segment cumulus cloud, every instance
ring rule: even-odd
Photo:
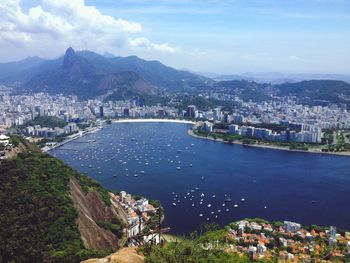
[[[168,43],[154,43],[143,35],[142,25],[138,23],[102,14],[95,6],[87,6],[83,0],[42,0],[41,4],[31,8],[26,12],[22,10],[20,0],[0,0],[0,48],[7,48],[13,50],[18,46],[22,48],[20,52],[31,51],[41,55],[57,55],[61,53],[63,48],[70,46],[80,49],[88,49],[100,52],[125,53],[131,53],[142,50],[148,51],[174,53],[179,49],[171,47]],[[4,54],[0,52],[0,57]]]
[[[145,49],[149,51],[157,51],[169,53],[174,53],[178,51],[180,49],[172,47],[171,47],[168,43],[158,44],[153,43],[148,39],[144,37],[139,37],[141,38],[130,39],[130,43],[132,47],[138,48]]]

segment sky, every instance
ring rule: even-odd
[[[147,60],[158,60],[165,64],[179,69],[220,74],[240,74],[246,72],[319,73],[336,74],[350,74],[350,0],[163,0],[6,0],[0,0],[0,62],[15,61],[30,56],[39,56],[45,58],[54,58],[62,55],[70,45],[76,50],[91,50],[102,54],[109,53],[118,56],[136,55]]]

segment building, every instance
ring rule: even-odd
[[[336,231],[336,227],[334,226],[330,226],[330,229],[328,235],[329,233],[329,246],[332,246],[336,244],[337,240],[336,235],[337,235]]]
[[[8,146],[10,138],[10,137],[7,136],[3,134],[1,134],[0,137],[0,144],[6,147],[7,146]]]
[[[195,114],[196,110],[196,106],[194,105],[190,105],[187,107],[186,116],[190,118],[194,118],[196,117]]]
[[[229,124],[229,133],[232,134],[239,134],[240,128],[239,130],[239,126],[235,124],[231,124],[230,126]]]
[[[214,120],[221,121],[223,118],[221,108],[215,108],[214,111]]]
[[[294,233],[298,232],[301,228],[301,225],[298,223],[293,222],[289,221],[284,221],[284,229],[286,232],[290,232]]]
[[[205,121],[204,124],[204,131],[210,133],[213,131],[213,124],[207,121]]]

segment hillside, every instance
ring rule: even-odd
[[[43,91],[52,94],[57,94],[61,93],[66,95],[73,94],[85,99],[92,98],[109,93],[118,93],[121,98],[127,97],[130,90],[133,95],[146,94],[156,94],[156,89],[149,84],[134,72],[129,71],[115,72],[108,72],[98,65],[80,56],[70,47],[66,52],[61,65],[39,73],[35,75],[28,81],[20,87],[20,91],[29,91],[38,92]]]
[[[0,168],[0,262],[78,262],[87,258],[104,256],[118,247],[118,237],[121,233],[122,226],[114,215],[113,210],[110,206],[108,192],[93,180],[75,171],[54,157],[41,153],[31,146],[31,150],[27,149],[19,153],[17,157],[2,162]],[[114,233],[109,230],[113,228],[100,227],[100,225],[113,225]],[[20,142],[22,149],[24,144]]]
[[[106,94],[114,98],[123,99],[144,95],[153,96],[157,95],[159,89],[164,89],[170,91],[201,89],[207,88],[213,83],[210,79],[185,71],[172,68],[164,65],[158,61],[146,61],[135,56],[123,57],[106,57],[90,51],[85,51],[75,52],[72,48],[68,48],[64,56],[54,60],[44,60],[36,57],[16,62],[4,63],[0,63],[0,83],[11,84],[16,83],[19,92],[27,91],[34,92],[44,91],[53,94],[74,94],[84,99],[93,98]]]
[[[328,80],[311,80],[309,81],[305,81],[294,83],[286,83],[279,85],[273,87],[278,90],[278,95],[285,96],[292,95],[298,97],[302,102],[314,105],[320,104],[321,102],[328,103],[328,102],[337,104],[342,103],[350,105],[350,84],[342,81]]]
[[[216,83],[215,85],[217,90],[224,91],[224,92],[229,94],[233,94],[246,101],[251,100],[259,102],[262,101],[266,101],[271,100],[271,96],[269,95],[269,91],[268,89],[270,85],[268,84],[263,84],[257,83],[253,81],[241,80],[231,80],[229,81],[221,81]]]

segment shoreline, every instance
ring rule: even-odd
[[[58,148],[68,143],[85,136],[89,134],[97,132],[101,130],[103,128],[99,127],[92,127],[74,134],[70,137],[63,141],[58,143],[55,145],[50,147],[46,146],[42,148],[41,149],[42,152],[45,153],[50,151],[56,148]]]
[[[193,130],[189,129],[187,133],[187,134],[191,136],[199,139],[210,140],[216,142],[224,143],[229,144],[233,144],[250,147],[266,149],[275,150],[285,151],[301,153],[318,154],[323,154],[337,156],[350,157],[350,152],[323,152],[315,150],[303,151],[305,150],[290,149],[286,147],[280,146],[267,145],[251,144],[244,144],[240,141],[235,141],[231,142],[225,141],[224,140],[220,138],[216,139],[209,137],[205,137],[194,134]]]
[[[165,122],[176,123],[191,124],[195,125],[197,123],[190,121],[185,120],[169,119],[149,119],[145,118],[145,119],[140,118],[138,119],[124,119],[112,120],[113,123],[124,123],[141,122]]]

